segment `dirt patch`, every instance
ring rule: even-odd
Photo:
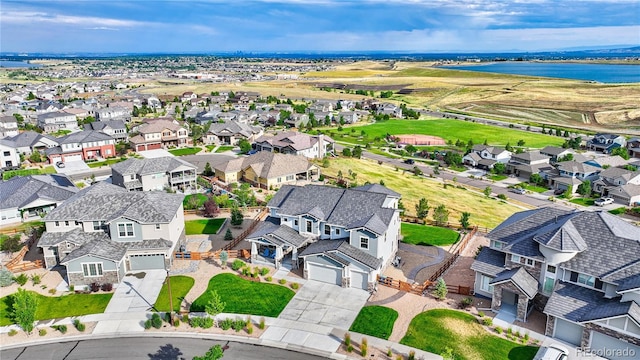
[[[489,240],[484,235],[477,232],[473,239],[471,239],[466,248],[462,251],[461,255],[448,270],[444,275],[443,278],[447,284],[452,285],[465,286],[473,289],[475,280],[475,272],[470,268],[475,259],[475,255],[479,246],[489,246]]]
[[[399,138],[398,143],[410,145],[445,145],[446,141],[440,137],[427,135],[415,134],[408,134],[406,135],[394,135],[394,137]]]
[[[3,346],[26,343],[31,341],[35,341],[53,339],[63,339],[66,337],[84,335],[90,335],[93,331],[96,325],[96,322],[83,323],[85,326],[85,331],[83,332],[78,331],[72,324],[67,324],[67,332],[64,334],[48,326],[37,325],[31,334],[27,335],[24,331],[20,330],[14,335],[10,336],[6,333],[0,334],[0,342]],[[42,329],[46,330],[46,335],[42,336],[39,335],[39,330]],[[49,323],[49,320],[45,321]]]

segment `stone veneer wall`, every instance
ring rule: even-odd
[[[584,348],[590,347],[590,337],[592,331],[594,331],[622,340],[626,341],[633,345],[640,346],[640,339],[635,337],[618,332],[609,328],[603,327],[599,325],[592,323],[587,323],[584,330],[582,335],[581,346]]]
[[[95,282],[101,285],[107,283],[114,284],[118,284],[121,279],[119,278],[118,271],[114,270],[112,271],[104,271],[103,276],[99,277],[87,277],[85,278],[83,274],[74,272],[72,273],[68,273],[68,279],[71,285],[77,286],[78,285],[88,285]]]
[[[555,323],[555,317],[550,315],[547,315],[547,319],[545,331],[545,335],[550,337],[554,335],[553,334]]]
[[[341,287],[345,288],[349,288],[350,286],[350,277],[342,277]]]
[[[514,285],[510,281],[499,285],[494,285],[493,292],[492,302],[491,309],[497,312],[500,311],[501,304],[502,300],[502,290],[506,289],[518,295],[517,313],[516,316],[519,321],[524,321],[527,313],[527,306],[528,300],[527,296],[523,293]]]

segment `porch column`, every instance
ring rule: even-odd
[[[298,253],[297,248],[293,248],[292,253],[292,257],[291,259],[292,263],[292,267],[293,269],[297,269],[298,267]]]
[[[251,242],[251,258],[252,260],[257,258],[258,251],[257,247],[257,243],[255,242]]]

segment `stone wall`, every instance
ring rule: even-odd
[[[626,341],[631,344],[638,346],[640,346],[640,339],[632,336],[621,333],[609,328],[603,327],[599,325],[593,323],[589,323],[585,325],[585,329],[582,336],[581,345],[584,349],[590,347],[590,337],[592,331],[596,331],[620,340]]]
[[[79,285],[88,285],[95,282],[101,285],[107,283],[114,284],[118,284],[121,280],[119,276],[117,271],[104,271],[103,276],[97,277],[86,277],[81,273],[72,272],[67,274],[70,285],[78,286]]]
[[[555,325],[555,317],[550,315],[547,315],[547,319],[545,331],[545,335],[550,337],[553,336],[553,333]]]
[[[517,313],[516,316],[517,320],[524,321],[526,317],[528,300],[527,296],[523,293],[514,285],[510,282],[505,283],[494,285],[491,309],[499,313],[502,302],[502,290],[505,289],[514,293],[518,295]]]
[[[350,277],[342,277],[341,287],[345,288],[349,288],[350,286]]]

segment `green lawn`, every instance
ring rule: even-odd
[[[351,326],[349,330],[355,332],[372,336],[384,339],[388,339],[392,332],[394,323],[398,317],[398,313],[396,310],[382,306],[366,306],[361,309],[354,322]]]
[[[221,147],[220,145],[216,151],[216,153],[220,153],[232,150],[234,149],[234,146],[228,145],[222,145]]]
[[[519,186],[529,191],[540,193],[541,193],[545,192],[549,190],[548,188],[530,184],[525,182],[521,183],[520,182]]]
[[[607,211],[610,213],[616,215],[624,214],[626,210],[626,207],[621,207]]]
[[[532,132],[481,124],[468,121],[448,119],[409,120],[393,119],[386,121],[362,126],[350,127],[348,132],[344,132],[345,137],[336,140],[347,141],[353,143],[359,143],[357,137],[360,137],[360,143],[366,143],[377,137],[383,138],[388,134],[394,135],[399,134],[427,134],[441,137],[446,140],[467,142],[471,140],[476,144],[481,144],[486,140],[489,145],[504,145],[508,142],[512,145],[517,144],[518,140],[525,140],[525,146],[535,148],[541,148],[548,145],[562,146],[564,138]],[[361,131],[365,132],[365,137],[361,137]]]
[[[456,359],[481,360],[527,360],[532,359],[539,348],[534,346],[526,346],[498,337],[487,332],[473,315],[460,311],[445,309],[437,309],[424,312],[413,318],[405,335],[399,343],[437,354],[443,353],[447,347],[451,348]]]
[[[173,311],[180,311],[180,305],[182,301],[194,284],[195,280],[188,276],[176,275],[178,276],[170,276],[171,295],[173,303]],[[169,311],[170,306],[168,289],[166,280],[162,287],[154,306],[157,311]]]
[[[580,197],[576,198],[572,198],[569,202],[580,205],[585,206],[593,206],[594,204],[595,199],[593,198],[585,198]]]
[[[491,175],[488,177],[490,180],[497,181],[501,181],[508,178],[506,175]]]
[[[216,146],[217,145],[206,145],[205,147],[207,151],[207,152],[211,152]]]
[[[96,168],[104,166],[110,166],[117,163],[127,160],[127,158],[118,157],[116,158],[112,158],[104,161],[96,162],[91,162],[87,163],[88,167],[92,168]]]
[[[202,207],[204,203],[204,202],[208,200],[207,196],[203,194],[191,194],[184,197],[183,204],[184,209],[197,209]],[[191,201],[195,201],[197,200],[197,205],[195,208],[188,205]],[[196,199],[196,200],[192,200],[192,199]]]
[[[401,223],[401,233],[403,237],[403,242],[416,245],[429,245],[440,246],[454,244],[459,238],[459,233],[450,229],[426,225],[405,223]]]
[[[218,218],[214,219],[209,219],[191,220],[185,221],[185,225],[186,235],[207,234],[216,234],[224,222],[225,218]]]
[[[191,147],[187,147],[189,148],[181,148],[169,150],[167,151],[175,156],[179,156],[190,155],[196,154],[202,150],[202,149],[198,147],[197,148]]]
[[[205,307],[209,300],[209,294],[208,290],[216,290],[220,296],[222,301],[226,303],[224,312],[231,313],[246,314],[262,316],[277,317],[295,294],[291,289],[281,285],[248,281],[229,273],[224,273],[215,276],[210,279],[207,290],[192,303],[190,311],[195,312],[199,312],[204,311]]]
[[[58,297],[50,297],[37,294],[38,304],[36,314],[36,320],[44,320],[92,314],[103,313],[113,294],[71,294]],[[8,310],[11,308],[12,300],[12,296],[8,295],[0,299],[0,326],[10,325],[14,322],[10,319]]]
[[[8,180],[15,176],[27,176],[31,175],[50,174],[54,174],[57,172],[53,166],[47,166],[41,169],[37,168],[33,169],[24,169],[7,171],[2,174],[2,180]]]

